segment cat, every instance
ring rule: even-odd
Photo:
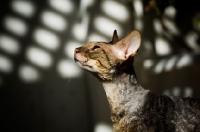
[[[141,43],[141,36],[139,31],[135,30],[130,33],[126,37],[119,41],[116,29],[110,42],[90,42],[81,47],[76,48],[74,51],[74,59],[76,64],[83,69],[93,74],[97,78],[98,78],[103,85],[111,111],[111,118],[113,125],[113,131],[116,132],[200,132],[200,100],[192,98],[183,98],[171,96],[157,94],[145,89],[138,83],[133,64],[134,60],[134,56],[136,55]]]

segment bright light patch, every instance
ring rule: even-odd
[[[184,97],[192,97],[193,95],[193,89],[190,87],[186,87],[184,91]]]
[[[174,18],[176,15],[176,10],[173,6],[169,6],[165,8],[164,15],[169,16],[167,17]]]
[[[69,43],[68,41],[64,49],[67,56],[71,59],[75,58],[74,57],[74,52],[75,48],[82,46],[81,43],[76,42],[74,41],[70,41]]]
[[[187,42],[187,45],[195,51],[200,51],[200,47],[198,43],[197,42],[197,41],[199,37],[200,36],[196,33],[194,32],[190,32],[184,37],[186,44]]]
[[[154,45],[148,40],[143,40],[143,44],[144,48],[148,51],[152,51],[153,47],[152,45]]]
[[[173,21],[166,18],[163,18],[163,23],[170,33],[174,35],[179,35],[180,33],[177,27]]]
[[[134,22],[134,27],[138,30],[142,31],[143,29],[143,21],[142,20],[138,18],[139,19],[135,19]]]
[[[26,55],[29,61],[38,66],[43,68],[47,68],[51,66],[52,64],[52,56],[51,58],[50,54],[43,50],[39,48],[33,47],[32,47],[27,50]]]
[[[4,21],[5,28],[11,32],[19,36],[24,36],[27,32],[27,26],[25,22],[18,18],[10,17],[6,17]]]
[[[163,94],[168,96],[171,95],[170,91],[169,90],[165,90],[164,89]]]
[[[35,12],[35,8],[34,4],[30,1],[18,0],[13,0],[11,4],[12,9],[16,12],[22,15],[22,16],[29,17],[33,16],[33,15]]]
[[[49,0],[49,3],[51,7],[62,13],[66,14],[70,13],[74,10],[74,6],[72,2],[72,0]]]
[[[84,41],[87,35],[88,26],[89,22],[89,18],[87,14],[81,17],[83,18],[81,23],[75,23],[73,27],[73,31],[72,29],[73,33],[73,36],[80,41]]]
[[[82,13],[86,11],[84,11],[88,6],[92,6],[93,5],[95,0],[81,0],[80,8],[79,8],[81,12]]]
[[[169,71],[172,70],[172,69],[175,65],[178,59],[178,57],[176,56],[174,56],[170,58],[166,63],[165,67],[165,71]]]
[[[179,59],[177,63],[176,68],[181,68],[185,66],[191,65],[193,61],[192,56],[188,54],[183,54],[180,59]]]
[[[127,21],[127,20],[129,16],[127,8],[123,5],[117,2],[118,1],[114,1],[108,0],[110,1],[103,1],[101,7],[102,11],[107,15],[119,21],[123,22]]]
[[[40,75],[38,71],[33,67],[28,65],[24,65],[20,67],[19,70],[19,76],[24,82],[31,83],[38,81],[40,79]]]
[[[34,33],[34,37],[37,43],[42,46],[50,50],[56,50],[59,46],[59,38],[53,33],[47,30],[43,29],[37,29]]]
[[[115,22],[107,18],[103,17],[97,17],[94,22],[94,25],[97,30],[106,35],[109,37],[110,37],[114,30],[117,30],[118,31],[118,35],[121,36],[122,33],[123,35],[121,27]]]
[[[174,87],[172,91],[172,94],[175,96],[180,96],[181,92],[181,91],[180,87]]]
[[[53,12],[47,11],[45,12],[43,12],[42,15],[42,22],[47,26],[50,28],[51,28],[57,31],[62,31],[66,29],[67,23],[63,17]]]
[[[158,37],[157,37],[155,41],[155,48],[157,55],[161,56],[168,55],[172,52],[172,50],[169,44],[164,38]]]
[[[166,60],[162,59],[164,60],[162,60],[156,64],[155,69],[154,67],[154,72],[158,74],[162,72],[166,63]]]
[[[107,39],[99,34],[93,33],[90,35],[89,36],[87,40],[89,42],[93,41],[97,41],[108,42],[108,39]]]
[[[13,64],[11,60],[5,56],[4,56],[0,54],[0,70],[1,72],[10,73],[13,69]]]
[[[154,61],[149,59],[148,60],[144,60],[143,65],[145,69],[148,69],[154,65]]]
[[[163,30],[162,25],[159,19],[154,19],[153,23],[154,27],[154,31],[155,30],[157,34],[162,34]]]
[[[81,69],[73,62],[75,61],[61,60],[58,64],[58,68],[57,66],[58,71],[62,77],[67,78],[75,78],[80,76],[81,74]]]
[[[141,0],[134,0],[133,2],[133,6],[137,17],[142,17],[143,15],[143,5]]]
[[[4,50],[5,51],[10,54],[15,54],[19,53],[20,49],[20,47],[18,41],[13,38],[6,35],[0,35],[0,49]]]
[[[112,127],[110,125],[103,123],[97,123],[99,124],[95,125],[94,132],[113,132]]]

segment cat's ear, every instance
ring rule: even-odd
[[[108,43],[113,44],[114,44],[118,42],[119,41],[118,37],[117,32],[118,31],[114,30],[112,40]]]
[[[141,42],[141,36],[139,32],[140,31],[135,30],[133,31],[123,39],[115,44],[113,46],[112,44],[112,49],[115,55],[120,59],[125,60],[129,58],[130,56],[134,56],[137,52],[140,46]]]

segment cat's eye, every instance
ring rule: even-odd
[[[93,47],[94,52],[95,51],[97,50],[100,49],[100,46],[96,45]]]

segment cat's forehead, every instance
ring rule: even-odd
[[[105,42],[101,42],[98,41],[94,42],[89,42],[84,45],[88,47],[93,47],[95,45],[105,45],[109,43]]]
[[[91,46],[95,45],[96,42],[89,42],[84,45],[86,46]]]

